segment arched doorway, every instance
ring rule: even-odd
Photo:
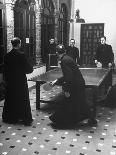
[[[3,62],[3,60],[4,54],[5,54],[7,49],[6,48],[6,34],[5,23],[6,25],[5,20],[5,7],[3,3],[1,1],[0,3],[0,64],[4,63]]]
[[[65,47],[67,44],[67,26],[68,28],[67,23],[68,13],[67,8],[65,4],[61,4],[60,14],[59,17],[58,22],[59,20],[59,28],[58,39],[59,43],[63,44]]]
[[[43,63],[46,63],[47,61],[47,50],[49,42],[49,41],[50,38],[54,38],[55,21],[54,12],[54,6],[52,0],[42,0],[42,8],[43,8],[41,16],[41,54]]]
[[[15,4],[14,11],[14,36],[16,36],[20,38],[22,43],[22,49],[29,58],[33,65],[34,64],[36,63],[36,29],[35,25],[36,23],[35,19],[36,21],[35,14],[35,1],[33,0],[17,0]]]

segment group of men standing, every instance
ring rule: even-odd
[[[62,97],[59,103],[60,107],[54,111],[54,113],[49,117],[52,122],[56,124],[71,124],[82,120],[88,118],[90,123],[97,123],[95,119],[93,118],[90,110],[86,102],[85,87],[85,81],[82,75],[78,66],[80,65],[79,52],[78,48],[75,45],[75,40],[73,39],[70,40],[70,46],[65,48],[62,44],[56,45],[54,39],[50,39],[49,54],[55,54],[59,61],[60,61],[60,65],[63,75],[62,77],[51,82],[51,85],[62,85],[62,94],[60,94]],[[27,81],[26,74],[33,72],[33,68],[30,64],[24,53],[20,50],[21,45],[21,41],[19,38],[15,38],[11,40],[12,46],[12,50],[4,56],[4,62],[3,66],[4,70],[4,77],[6,85],[6,90],[4,106],[2,116],[3,121],[6,123],[16,123],[21,120],[25,125],[31,125],[32,121],[33,121],[31,111]],[[105,36],[101,37],[101,44],[99,45],[96,53],[95,62],[98,67],[111,67],[113,63],[114,56],[111,46],[106,44],[106,39]],[[54,98],[55,102],[59,102],[58,98]]]
[[[104,36],[103,35],[100,39],[100,41],[98,45],[96,50],[96,54],[93,61],[95,62],[96,67],[104,67],[102,68],[106,67],[104,68],[108,67],[112,67],[112,66],[114,63],[114,54],[112,48],[112,46],[107,44],[106,43],[106,37]],[[66,49],[66,54],[71,57],[73,58],[73,59],[77,64],[79,66],[81,65],[79,53],[79,49],[76,47],[75,46],[75,39],[70,39],[70,45],[64,48]],[[52,37],[49,41],[48,54],[56,54],[56,48],[57,44],[55,43],[55,39],[53,38]],[[54,62],[57,63],[57,61]],[[49,62],[49,57],[48,60]],[[56,65],[57,67],[57,64]]]
[[[80,65],[79,54],[79,50],[76,46],[75,48],[75,40],[73,39],[70,40],[70,45],[66,47],[65,46],[65,51],[68,56],[72,57],[75,62],[79,65]],[[49,62],[50,55],[55,55],[56,53],[56,48],[57,44],[55,43],[55,39],[51,38],[49,41],[48,54],[49,55],[48,60]],[[56,62],[53,58],[51,64],[55,64],[57,67],[57,60]],[[50,64],[48,63],[47,63],[48,65]]]

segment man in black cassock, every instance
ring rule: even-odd
[[[74,61],[79,65],[80,65],[79,54],[79,50],[76,46],[75,48],[75,41],[76,40],[72,39],[70,41],[70,46],[67,47],[66,50],[67,55],[73,58]]]
[[[49,41],[48,53],[51,54],[56,54],[56,46],[57,46],[55,42],[55,39],[53,38],[52,37]]]
[[[107,44],[106,43],[106,37],[104,36],[100,38],[100,44],[98,45],[95,58],[95,62],[98,67],[109,68],[107,67],[112,67],[114,59],[114,55],[112,50],[112,46]]]
[[[86,118],[90,118],[91,117],[91,113],[89,108],[86,102],[85,89],[85,81],[75,61],[69,56],[65,53],[65,50],[63,45],[58,45],[57,48],[57,52],[58,58],[61,62],[61,67],[63,75],[61,78],[54,80],[56,81],[51,82],[52,85],[61,85],[62,87],[62,95],[58,96],[57,97],[53,99],[57,104],[57,107],[54,112],[50,117],[50,120],[54,123],[60,125],[74,124],[75,123],[81,121]],[[61,98],[58,98],[59,97]],[[94,121],[94,118],[93,119]]]
[[[32,121],[32,117],[30,104],[28,86],[27,81],[26,74],[31,73],[33,70],[33,68],[28,61],[25,55],[20,49],[21,44],[21,40],[18,38],[13,38],[15,39],[11,40],[12,46],[13,47],[11,51],[4,56],[4,75],[6,86],[6,90],[5,99],[2,116],[3,122],[8,123],[16,123],[21,120],[25,125],[31,125]]]
[[[52,37],[49,41],[49,45],[47,51],[48,49],[48,66],[47,64],[48,68],[50,66],[57,66],[57,61],[56,50],[56,46],[57,46],[55,42],[55,39],[53,38]]]

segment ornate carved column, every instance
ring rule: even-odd
[[[57,10],[55,13],[55,32],[54,36],[57,43],[58,35],[58,30],[59,32],[58,28],[59,28],[58,24],[59,12]]]
[[[39,65],[42,63],[41,58],[41,14],[42,10],[41,5],[41,0],[39,0],[39,4],[37,9],[36,7],[36,64]]]
[[[70,35],[69,37],[70,31],[70,23],[71,15],[68,15],[67,20],[67,45],[69,45]]]
[[[6,24],[7,34],[7,52],[9,52],[12,48],[11,41],[14,36],[14,19],[13,6],[12,1],[10,1],[6,0],[5,4],[6,10],[6,18],[7,26]]]
[[[57,42],[58,36],[58,25],[59,11],[59,0],[57,0],[56,3],[55,14],[54,12],[55,20],[55,34],[54,34],[56,42]]]
[[[71,14],[70,27],[70,35],[69,39],[74,38],[74,21],[75,17],[74,12],[75,0],[72,0]]]

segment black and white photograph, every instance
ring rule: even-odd
[[[116,155],[116,0],[0,0],[0,155]]]

